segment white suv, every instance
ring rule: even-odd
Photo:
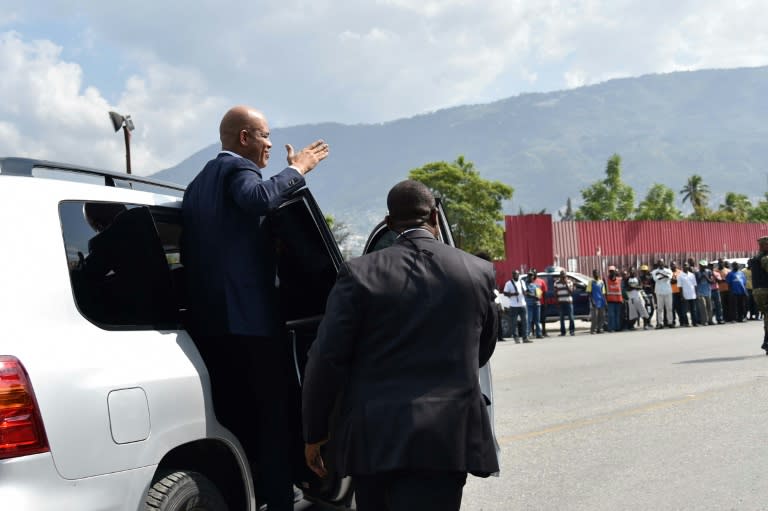
[[[193,340],[182,327],[185,310],[183,267],[179,259],[182,187],[134,176],[21,158],[0,158],[0,273],[3,277],[0,289],[0,501],[4,508],[29,511],[56,510],[178,510],[197,502],[196,510],[258,510],[251,472],[239,440],[215,420],[207,371]],[[302,189],[269,217],[279,247],[278,268],[285,339],[293,346],[296,388],[287,390],[299,394],[304,362],[342,258],[321,212],[307,189]],[[294,423],[285,425],[297,434],[296,452],[285,453],[296,461],[296,482],[308,499],[345,507],[353,501],[350,480],[332,477],[320,481],[303,466],[298,398]],[[481,378],[486,396],[492,396],[488,369]]]

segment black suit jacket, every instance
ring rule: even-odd
[[[337,397],[341,393],[340,416],[330,436],[336,448],[341,475],[379,473],[394,470],[450,470],[486,475],[499,470],[488,414],[478,381],[479,368],[490,358],[496,342],[496,316],[493,301],[494,278],[492,264],[439,242],[423,229],[407,233],[390,247],[350,261],[343,266],[328,299],[326,311],[310,353],[303,388],[303,414],[305,441],[313,443],[329,436],[329,416]]]
[[[305,183],[303,176],[296,170],[289,167],[267,180],[262,179],[261,170],[250,160],[222,152],[207,164],[186,189],[182,205],[183,227],[181,254],[188,284],[189,322],[195,331],[205,335],[230,334],[252,336],[274,336],[277,321],[274,248],[268,231],[263,224],[264,217],[271,210],[276,208]]]

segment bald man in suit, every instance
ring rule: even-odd
[[[268,164],[272,146],[267,118],[259,111],[247,106],[235,106],[223,116],[220,126],[221,151],[195,178],[185,191],[182,209],[184,225],[181,253],[188,284],[188,326],[206,363],[211,379],[214,406],[218,420],[233,431],[243,444],[254,472],[257,489],[270,511],[293,510],[292,469],[289,456],[290,438],[286,432],[287,414],[284,392],[289,371],[287,345],[276,337],[279,332],[274,246],[264,218],[305,184],[304,176],[329,154],[328,145],[319,140],[296,153],[290,145],[286,145],[288,166],[270,179],[263,179],[261,171]]]

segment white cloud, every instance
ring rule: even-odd
[[[0,17],[0,26],[50,26],[51,35],[40,41],[16,32],[0,36],[0,98],[0,123],[16,129],[17,143],[0,140],[1,153],[26,152],[119,168],[122,164],[122,138],[110,132],[105,111],[111,108],[132,115],[137,125],[132,147],[137,168],[153,170],[176,162],[215,140],[220,114],[231,104],[248,103],[265,110],[273,126],[322,121],[365,122],[388,120],[458,104],[487,101],[531,90],[550,90],[596,83],[609,78],[678,70],[768,64],[768,32],[764,30],[764,1],[667,0],[553,0],[534,2],[519,0],[373,0],[284,0],[280,2],[256,2],[236,12],[225,2],[210,0],[133,0],[129,8],[113,2],[47,0],[46,10],[36,9],[21,0],[12,0]]]
[[[174,164],[217,138],[215,130],[202,131],[199,125],[214,126],[224,109],[224,101],[208,94],[203,81],[196,73],[157,64],[146,69],[144,77],[130,77],[118,105],[110,105],[98,89],[83,84],[83,71],[79,65],[62,59],[62,48],[49,41],[24,41],[19,34],[8,32],[0,36],[0,97],[9,99],[0,103],[0,154],[41,158],[115,169],[124,168],[124,138],[113,132],[107,113],[112,110],[131,115],[137,126],[132,138],[132,163],[137,173],[145,174]]]
[[[585,71],[575,69],[564,72],[564,77],[566,84],[567,88],[574,88],[584,86],[587,82],[587,77]]]

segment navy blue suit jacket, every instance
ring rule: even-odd
[[[181,252],[187,280],[189,319],[195,332],[205,335],[226,335],[269,336],[275,334],[277,325],[274,247],[269,233],[263,224],[265,214],[276,208],[305,183],[304,177],[296,170],[289,167],[267,180],[263,180],[260,169],[250,160],[222,152],[207,164],[187,188],[183,202],[183,229]]]

